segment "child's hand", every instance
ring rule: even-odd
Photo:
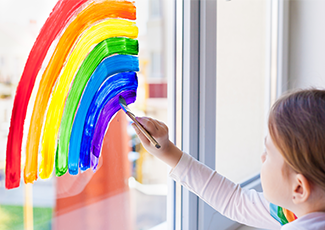
[[[154,119],[146,117],[136,117],[137,121],[154,137],[161,146],[162,147],[158,149],[152,144],[150,142],[134,123],[132,125],[136,132],[143,145],[146,149],[147,151],[156,156],[163,152],[168,151],[169,146],[170,144],[168,134],[168,127],[163,123]]]
[[[158,149],[153,145],[137,127],[134,123],[132,125],[136,132],[139,138],[146,150],[150,153],[154,155],[172,167],[176,166],[182,154],[181,150],[180,150],[169,140],[168,133],[168,127],[163,123],[154,119],[146,117],[136,117],[137,121],[154,137],[161,147]]]

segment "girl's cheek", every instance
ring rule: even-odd
[[[262,163],[264,163],[266,159],[266,153],[265,152],[261,155],[261,159]]]

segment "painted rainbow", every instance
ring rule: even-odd
[[[21,171],[21,154],[24,124],[28,105],[36,80],[42,65],[46,67],[41,78],[33,108],[26,145],[26,158],[24,172],[24,183],[32,183],[37,179],[38,173],[41,178],[45,179],[51,176],[54,166],[56,175],[60,176],[68,172],[73,175],[90,168],[96,170],[104,136],[111,119],[120,108],[118,102],[119,95],[123,95],[128,104],[135,102],[138,83],[135,71],[139,71],[138,52],[138,29],[135,23],[136,15],[136,8],[133,2],[122,0],[102,0],[98,1],[84,0],[59,0],[40,32],[30,53],[16,91],[7,144],[6,161],[6,188],[11,189],[19,186]],[[52,55],[48,63],[43,63],[51,45],[57,41]],[[38,167],[38,156],[41,152],[41,161]]]

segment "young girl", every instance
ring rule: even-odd
[[[270,113],[268,123],[269,132],[265,139],[265,151],[262,156],[261,181],[264,193],[259,193],[254,190],[245,190],[196,160],[176,147],[168,138],[168,127],[160,121],[145,117],[137,119],[160,144],[161,148],[157,150],[133,123],[133,127],[147,151],[154,155],[172,167],[171,177],[196,194],[220,213],[240,223],[255,227],[271,229],[281,229],[285,230],[294,229],[325,229],[325,90],[310,89],[297,91],[281,97],[273,106]]]

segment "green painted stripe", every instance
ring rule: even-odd
[[[101,62],[105,58],[113,54],[138,55],[138,40],[136,40],[124,37],[114,37],[104,40],[95,47],[89,54],[83,62],[74,79],[71,89],[67,98],[61,122],[60,127],[59,140],[57,144],[56,159],[56,165],[55,163],[56,171],[56,176],[61,176],[67,172],[68,164],[68,154],[69,144],[73,122],[76,111],[81,97],[84,89],[90,77],[96,68]]]

